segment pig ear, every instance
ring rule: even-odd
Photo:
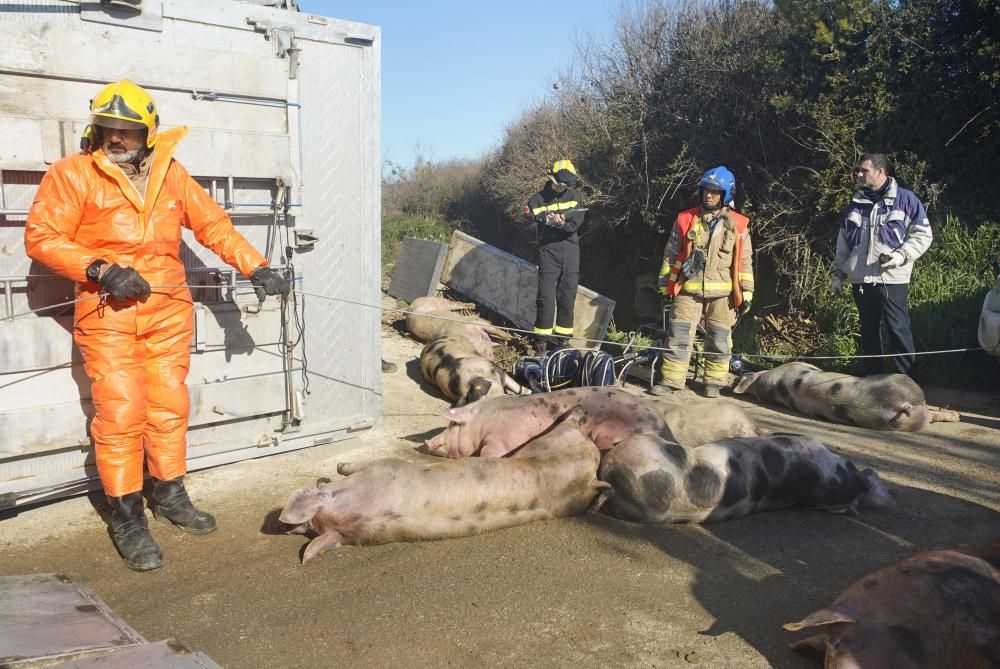
[[[469,422],[472,417],[472,411],[465,407],[458,407],[439,414],[448,421],[452,423],[458,423],[460,424]]]
[[[464,397],[460,399],[456,407],[462,407],[487,396],[492,386],[492,382],[484,377],[478,376],[470,382],[468,391]]]
[[[839,604],[834,606],[821,609],[809,615],[801,621],[786,624],[782,627],[789,631],[798,631],[802,629],[822,626],[839,623],[853,623],[857,622],[857,611],[843,604]]]
[[[756,379],[760,372],[753,372],[755,373],[746,374],[740,377],[733,389],[733,394],[742,394],[746,392]]]
[[[316,488],[306,488],[294,492],[278,517],[281,522],[291,525],[299,525],[312,519],[322,506],[322,495],[320,490]]]
[[[302,563],[304,564],[309,561],[324,554],[327,550],[331,550],[340,546],[341,535],[333,529],[315,538],[307,545],[302,558]]]
[[[798,652],[819,654],[821,657],[825,654],[827,646],[827,638],[825,633],[821,633],[796,642],[788,647]]]

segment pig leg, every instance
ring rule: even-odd
[[[348,476],[364,469],[376,461],[374,460],[366,460],[352,463],[351,462],[339,463],[336,468],[338,473],[344,476]]]
[[[500,458],[510,453],[516,452],[516,448],[512,450],[506,442],[500,441],[491,441],[488,437],[484,441],[479,453],[480,457]]]
[[[490,325],[487,325],[483,327],[485,331],[490,337],[494,337],[501,340],[506,341],[511,339],[511,335],[507,332],[494,326]]]
[[[329,550],[335,549],[342,545],[342,535],[335,530],[330,529],[315,538],[307,545],[302,558],[302,563],[304,564],[309,561],[324,554]]]
[[[930,409],[930,413],[929,422],[960,422],[960,416],[959,412],[941,409]]]
[[[506,392],[519,395],[524,394],[530,394],[530,390],[523,387],[511,376],[503,372],[503,387]]]

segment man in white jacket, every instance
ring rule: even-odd
[[[891,358],[895,371],[913,376],[915,360],[908,308],[908,287],[914,263],[929,247],[932,241],[932,230],[923,205],[913,192],[900,187],[894,178],[887,176],[891,166],[884,154],[866,154],[860,159],[856,174],[860,188],[845,211],[839,230],[835,266],[831,284],[835,293],[841,292],[845,281],[851,284],[860,319],[862,352],[866,355],[882,355],[880,327],[884,319],[893,353],[902,354]],[[864,358],[866,375],[884,374],[883,358]]]

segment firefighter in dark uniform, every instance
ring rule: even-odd
[[[554,335],[569,337],[573,336],[574,306],[579,277],[580,258],[578,230],[584,221],[585,210],[581,208],[582,196],[575,187],[578,181],[576,170],[571,161],[564,159],[554,162],[543,189],[531,197],[525,210],[525,218],[537,224],[538,248],[538,286],[536,304],[536,314],[533,332],[540,337]]]

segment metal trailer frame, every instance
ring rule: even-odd
[[[24,256],[23,226],[36,186],[49,165],[76,150],[87,120],[89,100],[103,83],[127,77],[152,91],[165,126],[190,125],[190,136],[178,146],[177,158],[231,215],[237,228],[277,266],[294,272],[298,289],[331,299],[295,295],[285,306],[277,297],[258,302],[247,281],[185,232],[182,254],[194,289],[195,321],[189,387],[192,403],[187,464],[191,470],[337,441],[377,425],[381,412],[379,291],[380,277],[380,31],[378,27],[233,0],[153,0],[106,2],[71,0],[0,0],[0,169],[0,509],[61,497],[99,487],[87,425],[93,414],[88,383],[72,340],[72,307],[58,306],[74,297],[72,284]]]

